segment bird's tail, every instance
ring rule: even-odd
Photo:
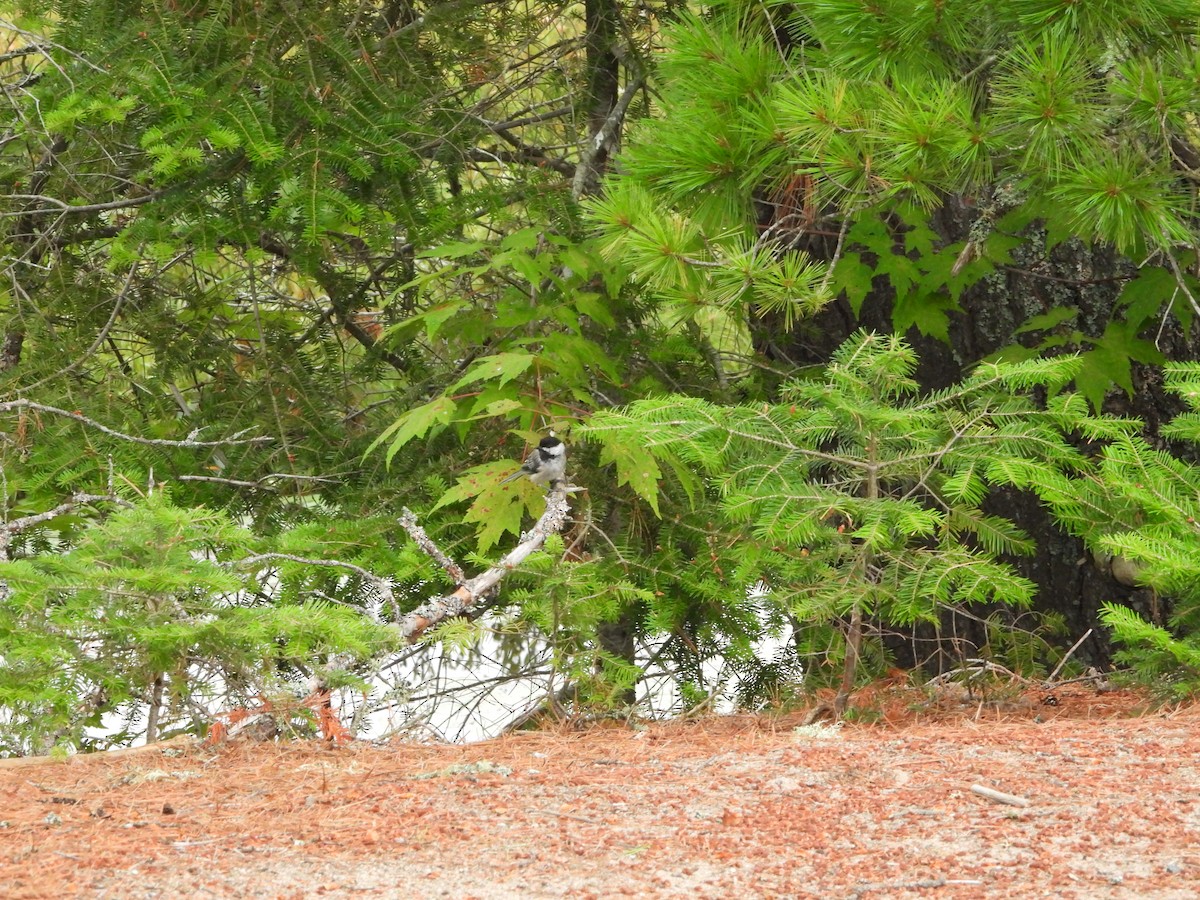
[[[518,470],[505,478],[499,483],[503,485],[516,480],[523,474],[523,470]]]

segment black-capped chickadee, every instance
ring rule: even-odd
[[[529,477],[530,481],[537,485],[553,487],[563,480],[565,474],[566,452],[566,445],[555,436],[551,435],[540,440],[538,447],[531,452],[518,471],[503,480],[502,484],[510,482],[524,475]]]

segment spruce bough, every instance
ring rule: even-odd
[[[596,414],[586,433],[604,445],[637,443],[658,459],[700,471],[716,495],[729,525],[740,530],[744,551],[796,627],[795,642],[812,687],[826,681],[831,665],[840,671],[832,710],[843,715],[865,656],[880,658],[882,632],[918,622],[940,623],[944,611],[972,606],[1029,607],[1035,589],[1004,558],[1032,551],[1031,542],[1014,522],[984,512],[983,504],[991,486],[1010,485],[1036,490],[1041,481],[1057,482],[1087,469],[1088,461],[1064,438],[1064,430],[1092,420],[1078,396],[1056,393],[1078,370],[1076,357],[980,366],[957,387],[921,396],[912,375],[918,359],[900,337],[860,332],[840,347],[821,378],[795,380],[783,389],[781,403],[725,407],[688,397],[638,401],[622,411]],[[1045,405],[1032,398],[1034,388],[1053,394]]]

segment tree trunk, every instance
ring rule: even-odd
[[[863,634],[862,612],[857,601],[852,609],[851,618],[845,635],[845,654],[842,679],[833,703],[833,712],[835,719],[842,720],[855,684]]]
[[[636,619],[632,609],[626,609],[616,621],[599,623],[596,628],[597,640],[602,651],[631,665],[636,663],[635,624]],[[632,685],[615,697],[619,702],[627,706],[632,706],[636,701],[636,685]]]
[[[1135,267],[1106,248],[1090,247],[1073,238],[1045,252],[1044,236],[1032,227],[1013,255],[1013,262],[963,292],[960,313],[951,316],[949,345],[911,329],[906,336],[920,357],[917,379],[923,388],[933,390],[953,384],[977,361],[1020,338],[1015,330],[1031,317],[1063,305],[1079,309],[1076,327],[1086,335],[1099,338],[1113,315],[1115,299]],[[1010,559],[1019,572],[1039,585],[1035,611],[1061,615],[1068,633],[1061,638],[1064,648],[1096,624],[1101,601],[1120,601],[1147,615],[1161,613],[1149,591],[1127,588],[1094,562],[1081,542],[1060,530],[1032,496],[1019,490],[994,490],[985,511],[1011,519],[1031,536],[1037,548],[1035,555]],[[822,363],[858,327],[891,332],[892,288],[880,278],[856,317],[844,298],[829,304],[785,349],[786,360],[798,364]],[[887,642],[899,665],[940,671],[953,666],[987,641],[981,623],[947,617],[940,629],[921,628]],[[1132,397],[1116,389],[1106,399],[1104,411],[1143,419],[1149,441],[1160,445],[1158,426],[1184,409],[1180,401],[1162,390],[1160,368],[1134,364]],[[933,216],[933,226],[947,243],[966,240],[976,216],[975,210],[953,198]],[[1173,359],[1196,359],[1198,343],[1171,319],[1159,340],[1160,350]],[[1103,667],[1111,657],[1107,631],[1097,628],[1076,654],[1078,660]],[[826,237],[808,248],[815,256],[832,258],[833,241]]]
[[[25,335],[23,331],[15,330],[6,333],[3,341],[0,345],[0,372],[11,370],[19,364]]]
[[[152,686],[146,730],[146,743],[150,744],[156,742],[158,738],[159,723],[161,714],[164,688],[164,677],[161,673],[156,676]]]
[[[585,98],[588,123],[587,139],[582,149],[573,184],[573,194],[577,198],[595,193],[599,187],[600,180],[607,168],[609,159],[616,146],[615,134],[613,140],[605,140],[602,131],[617,106],[619,77],[619,62],[615,50],[620,20],[619,0],[585,0],[585,41],[588,81],[587,94]]]

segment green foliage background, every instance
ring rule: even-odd
[[[726,689],[752,706],[859,654],[882,665],[884,631],[917,620],[936,628],[947,605],[989,619],[1015,655],[1034,668],[1062,651],[1014,632],[1006,609],[1030,604],[1033,590],[1010,566],[1030,546],[1022,525],[986,511],[996,493],[1030,491],[1096,552],[1130,559],[1171,614],[1148,624],[1117,604],[1104,613],[1138,671],[1194,683],[1191,411],[1160,431],[1098,414],[1142,369],[1167,363],[1163,332],[1190,340],[1197,304],[1198,4],[1191,2],[777,2],[541,4],[209,2],[185,4],[62,2],[0,4],[0,76],[7,100],[0,136],[0,412],[4,561],[0,690],[6,753],[86,744],[85,728],[113,714],[125,721],[115,740],[132,739],[155,682],[167,683],[173,726],[199,730],[216,709],[306,677],[362,689],[396,658],[395,619],[451,585],[394,524],[404,505],[470,571],[488,565],[542,509],[537,489],[498,483],[549,427],[570,442],[575,525],[506,582],[484,618],[445,626],[442,650],[479,667],[489,655],[506,678],[534,672],[573,709],[620,706],[661,675],[688,706]],[[971,292],[1032,259],[1097,247],[1119,259],[1113,311],[1100,323],[1067,302],[1033,303],[1003,349],[981,361],[957,346],[967,377],[937,393],[915,381],[914,339],[952,342]],[[837,301],[854,317],[882,296],[893,333],[821,348],[823,366],[801,370],[788,357],[814,315]],[[599,195],[579,197],[598,136],[628,132]],[[363,706],[403,704],[415,686],[401,678]],[[1195,372],[1168,364],[1171,387],[1190,404]],[[965,238],[944,227],[952,209],[971,220]],[[791,634],[769,659],[755,648]],[[868,645],[846,653],[857,628]]]

